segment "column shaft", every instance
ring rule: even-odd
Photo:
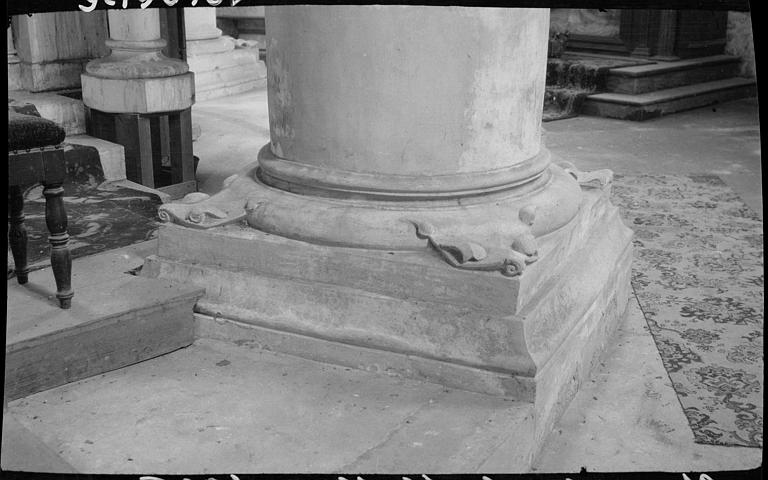
[[[267,23],[271,151],[276,157],[294,163],[344,172],[391,175],[431,176],[502,171],[532,160],[540,151],[540,123],[546,61],[547,11],[529,9],[480,9],[468,11],[459,7],[432,9],[425,7],[267,7]],[[543,172],[547,162],[538,162],[534,170],[511,176],[510,183]],[[532,67],[518,70],[515,63],[526,61]]]
[[[167,44],[160,36],[159,13],[157,9],[131,9],[126,11],[112,10],[108,12],[110,38],[106,43],[111,50],[110,55],[89,62],[82,77],[83,100],[86,106],[105,112],[116,113],[146,113],[182,110],[191,107],[193,95],[192,81],[186,62],[165,57],[160,50]]]
[[[235,41],[231,37],[223,36],[221,30],[216,27],[216,8],[188,8],[184,9],[186,40],[187,60],[191,71],[195,72],[196,97],[201,100],[229,95],[252,89],[265,83],[266,71],[264,64],[260,61],[258,48],[235,48]]]
[[[22,85],[20,60],[17,54],[14,42],[12,27],[9,25],[7,29],[7,52],[8,74],[8,89],[9,91],[21,89]]]

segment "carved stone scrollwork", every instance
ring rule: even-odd
[[[580,170],[571,162],[564,161],[558,164],[561,168],[573,177],[579,184],[583,188],[597,188],[604,189],[612,184],[613,177],[613,171],[609,169],[603,169],[586,172]]]
[[[233,223],[244,219],[246,214],[244,206],[232,211],[226,210],[208,201],[211,196],[200,192],[194,192],[186,195],[180,202],[164,204],[158,209],[158,216],[162,222],[171,222],[185,226],[200,229],[206,229]]]
[[[538,259],[538,249],[536,240],[533,236],[530,229],[535,217],[535,212],[533,208],[526,207],[520,210],[519,217],[526,227],[523,232],[514,238],[509,247],[485,247],[475,242],[459,237],[441,234],[430,222],[409,220],[416,228],[416,235],[420,238],[428,240],[428,244],[437,251],[448,264],[456,268],[478,271],[499,271],[503,276],[513,277],[521,275],[527,265]]]

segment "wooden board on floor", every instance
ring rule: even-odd
[[[30,275],[30,287],[16,285],[13,280],[9,281],[5,375],[5,400],[9,401],[136,363],[188,346],[194,341],[193,305],[203,293],[202,289],[160,280],[124,275],[108,282],[76,288],[72,309],[68,311],[61,310],[45,296],[40,294],[45,288]],[[45,273],[50,274],[47,269],[34,273],[43,282]]]

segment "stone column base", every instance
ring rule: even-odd
[[[163,77],[143,78],[104,78],[85,73],[81,75],[83,102],[87,107],[109,113],[155,113],[186,110],[194,103],[194,76],[191,71],[183,74]]]
[[[142,275],[185,281],[206,288],[206,295],[197,304],[196,313],[218,320],[217,326],[209,322],[209,334],[255,344],[273,350],[358,369],[413,378],[482,393],[505,396],[532,406],[533,428],[519,439],[535,452],[588,375],[626,309],[629,296],[632,234],[609,201],[610,186],[599,188],[585,187],[578,214],[566,226],[539,238],[540,258],[517,277],[506,277],[496,272],[468,271],[448,266],[434,250],[388,251],[318,245],[271,235],[236,222],[205,230],[167,224],[160,228],[158,254],[147,259]],[[189,216],[219,216],[225,213],[201,207]]]
[[[210,54],[190,55],[187,59],[190,69],[195,75],[195,96],[197,101],[227,96],[247,91],[266,84],[266,66],[259,58],[259,51],[255,48],[245,48]]]

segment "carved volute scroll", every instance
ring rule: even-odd
[[[204,229],[216,227],[236,222],[245,218],[246,212],[244,204],[238,208],[231,208],[223,207],[212,202],[210,196],[201,192],[194,192],[187,195],[178,202],[165,204],[159,207],[158,215],[161,221],[174,223],[198,229]]]
[[[564,161],[557,164],[562,168],[576,180],[582,188],[588,188],[586,189],[597,188],[604,189],[610,186],[613,180],[613,171],[609,169],[603,169],[586,172],[579,170],[572,162]]]
[[[428,240],[429,246],[436,250],[447,263],[455,268],[478,271],[499,271],[503,276],[513,277],[521,275],[527,265],[538,259],[538,245],[530,229],[535,219],[535,207],[523,207],[519,213],[520,220],[526,228],[513,239],[508,247],[486,247],[466,238],[441,234],[434,225],[425,221],[408,220],[416,227],[416,234],[419,238]]]

